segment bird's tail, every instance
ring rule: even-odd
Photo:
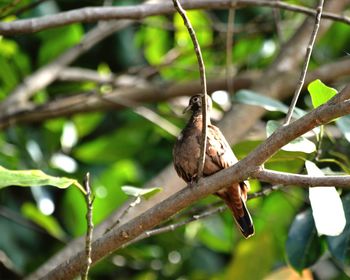
[[[221,190],[216,194],[223,199],[232,212],[235,220],[241,232],[245,238],[248,238],[254,234],[254,227],[252,219],[248,210],[245,203],[247,196],[247,188],[244,182],[238,184],[234,184],[233,186],[226,189]]]

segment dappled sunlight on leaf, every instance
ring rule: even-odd
[[[345,215],[341,199],[337,191],[334,187],[321,187],[313,187],[309,188],[309,197],[316,228],[319,235],[325,235],[336,236],[340,234],[343,230],[345,226],[346,222]],[[311,161],[306,161],[305,164],[307,171],[308,175],[313,176],[324,176],[323,172]]]

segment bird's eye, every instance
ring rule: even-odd
[[[194,104],[195,103],[199,102],[199,98],[197,97],[196,96],[193,100]]]

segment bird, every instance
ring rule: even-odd
[[[173,161],[174,167],[178,175],[187,183],[191,184],[197,180],[197,174],[198,162],[200,155],[200,146],[202,134],[202,120],[203,116],[202,109],[202,95],[198,94],[191,97],[189,103],[183,112],[191,111],[191,117],[184,128],[176,139],[173,149]],[[223,169],[228,168],[233,165],[238,161],[231,148],[220,129],[211,123],[208,117],[207,124],[207,141],[203,171],[203,177],[209,176]],[[254,227],[252,219],[246,205],[247,193],[249,190],[249,181],[234,183],[230,187],[219,190],[215,194],[223,200],[233,214],[234,219],[240,231],[245,238],[248,238],[254,234]],[[207,116],[209,116],[212,108],[212,102],[210,97],[206,94],[207,106]]]

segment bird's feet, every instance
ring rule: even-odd
[[[189,187],[193,187],[196,186],[201,182],[202,178],[198,178],[196,175],[195,178],[194,176],[188,184]]]

